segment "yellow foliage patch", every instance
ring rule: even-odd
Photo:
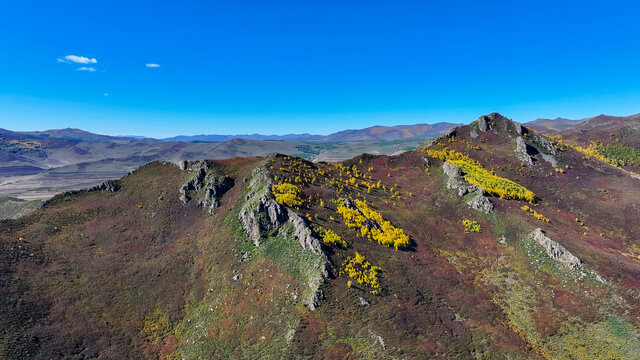
[[[284,183],[282,182],[272,186],[272,192],[276,200],[279,204],[288,206],[296,208],[300,207],[303,203],[303,201],[300,197],[300,189],[296,186],[289,183]]]
[[[545,222],[549,222],[550,220],[541,214],[540,214],[530,207],[526,205],[525,205],[521,207],[521,209],[530,213],[536,218],[540,220]]]
[[[381,214],[370,208],[365,201],[355,200],[358,209],[352,209],[347,207],[341,203],[337,205],[337,210],[343,217],[347,226],[359,231],[363,237],[373,240],[384,246],[393,246],[396,250],[408,247],[410,243],[409,237],[405,234],[403,230],[394,226],[388,221],[383,218]],[[380,229],[367,227],[366,224],[367,219],[373,220],[379,225]]]
[[[441,150],[436,150],[430,149],[426,150],[427,155],[444,161],[448,161],[462,170],[465,180],[472,184],[476,185],[493,195],[505,199],[524,200],[534,204],[536,197],[534,193],[522,186],[510,180],[498,176],[487,170],[478,162],[472,159],[465,154],[449,149],[445,148]]]
[[[479,233],[481,230],[481,226],[477,221],[473,221],[465,219],[462,223],[463,223],[465,229],[465,233],[473,233],[471,232]]]
[[[157,308],[147,316],[144,323],[143,330],[147,336],[148,340],[153,343],[157,343],[169,332],[170,326],[168,313],[166,311],[159,308]]]
[[[347,248],[348,245],[345,240],[344,240],[337,234],[331,230],[329,229],[321,229],[323,242],[334,246],[340,248]]]
[[[355,256],[348,258],[345,264],[344,271],[349,277],[355,280],[360,284],[372,288],[371,293],[374,294],[379,294],[381,288],[378,275],[384,271],[381,267],[372,265],[369,261],[366,260],[364,256],[356,252]],[[347,286],[351,287],[351,281],[349,281]]]

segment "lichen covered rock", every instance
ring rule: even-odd
[[[582,261],[563,246],[549,238],[543,230],[537,227],[530,235],[530,237],[544,247],[549,257],[561,263],[574,270],[579,270],[582,266]]]
[[[463,196],[469,193],[480,189],[478,186],[470,184],[465,180],[463,176],[462,171],[459,167],[447,161],[443,165],[443,169],[444,173],[447,177],[447,189],[458,189],[458,196]]]
[[[491,213],[495,208],[493,203],[489,199],[486,194],[483,190],[476,190],[474,193],[473,198],[467,202],[468,206],[473,209],[481,212],[485,214]]]

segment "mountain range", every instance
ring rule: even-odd
[[[351,130],[345,130],[327,135],[297,134],[279,135],[263,135],[259,134],[241,135],[207,135],[179,136],[161,139],[163,141],[225,141],[237,138],[252,140],[269,140],[290,141],[313,142],[368,142],[391,141],[415,139],[425,139],[439,136],[443,131],[460,124],[443,122],[432,124],[422,124],[390,126],[374,126],[363,129]]]

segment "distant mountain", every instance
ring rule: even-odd
[[[362,141],[393,141],[420,138],[424,139],[438,137],[451,128],[461,124],[442,122],[432,124],[401,125],[395,126],[375,126],[358,130],[346,130],[331,134],[325,137],[331,141],[345,141],[349,142]]]
[[[537,131],[551,133],[565,133],[567,134],[575,132],[597,129],[604,130],[618,130],[618,129],[640,121],[640,114],[625,116],[613,116],[602,114],[597,116],[581,119],[573,120],[564,118],[546,119],[540,118],[529,122],[524,125]]]
[[[613,141],[636,147],[640,146],[640,114],[622,117],[606,115],[602,114],[597,116],[578,120],[571,120],[559,118],[554,120],[546,119],[538,119],[525,125],[535,130],[551,134],[559,134],[568,140],[585,145],[592,141],[596,141],[606,143]]]
[[[55,129],[43,131],[17,132],[23,135],[30,136],[41,139],[52,138],[66,140],[76,140],[96,142],[119,142],[131,140],[149,139],[144,137],[137,137],[113,136],[97,134],[74,128],[66,128],[64,129]]]
[[[558,117],[554,119],[545,119],[539,118],[535,120],[526,123],[525,125],[530,128],[542,132],[557,132],[574,126],[584,120],[572,120]]]
[[[561,131],[565,133],[578,132],[582,132],[594,130],[601,131],[616,131],[626,127],[639,128],[637,126],[640,122],[640,114],[622,117],[606,115],[602,114],[597,116],[580,120],[573,126],[564,129]]]
[[[221,142],[234,139],[257,140],[262,141],[266,140],[285,141],[311,141],[320,140],[322,136],[309,134],[297,134],[275,135],[249,134],[223,135],[212,134],[210,135],[201,134],[199,135],[181,135],[167,138],[159,139],[161,141],[170,141],[191,142],[195,141],[216,142]]]
[[[422,124],[390,126],[375,126],[362,129],[346,130],[327,135],[299,134],[275,135],[248,134],[228,135],[194,135],[190,136],[184,135],[161,139],[161,141],[179,141],[183,142],[198,141],[205,141],[218,142],[230,140],[236,138],[251,140],[266,140],[289,141],[316,142],[360,142],[383,141],[391,141],[415,139],[425,139],[439,136],[448,129],[461,124],[442,122],[433,124]]]

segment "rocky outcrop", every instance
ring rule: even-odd
[[[271,231],[278,230],[288,219],[288,214],[284,208],[268,195],[266,194],[259,197],[256,201],[243,208],[239,216],[246,233],[256,246],[260,245],[261,241],[265,239]]]
[[[563,264],[571,269],[576,270],[580,269],[582,266],[582,261],[570,252],[566,248],[549,238],[541,228],[536,228],[530,235],[530,237],[544,247],[549,257]]]
[[[208,171],[208,163],[204,160],[180,160],[182,161],[178,161],[177,166],[181,169],[179,170],[188,171],[194,171],[198,170],[202,168],[206,168]]]
[[[526,142],[522,136],[518,136],[516,139],[516,146],[514,151],[515,153],[517,158],[522,162],[528,166],[533,166],[533,161],[530,155],[530,154],[527,143]]]
[[[256,246],[260,245],[261,241],[267,238],[269,233],[279,229],[288,219],[288,213],[282,206],[275,201],[270,191],[273,184],[270,178],[267,178],[266,169],[262,167],[257,167],[253,172],[249,186],[251,190],[246,198],[246,202],[239,214],[239,218],[246,233]]]
[[[548,154],[540,153],[541,157],[553,167],[555,168],[559,166],[558,165],[556,158],[553,156]]]
[[[226,176],[219,177],[212,174],[210,174],[205,177],[204,194],[203,198],[198,203],[198,205],[209,212],[209,214],[214,214],[215,210],[219,205],[220,198],[230,189],[234,186],[234,179]]]
[[[332,267],[329,259],[323,250],[323,246],[313,231],[308,225],[305,219],[300,216],[291,209],[287,209],[288,213],[288,223],[292,225],[294,238],[295,237],[302,248],[319,256],[319,262],[308,264],[313,267],[315,276],[311,276],[308,280],[308,287],[313,290],[308,298],[304,300],[304,304],[311,310],[315,310],[325,298],[324,294],[320,287],[329,276],[329,271]]]
[[[233,187],[235,183],[234,179],[225,175],[221,176],[209,172],[209,164],[205,161],[187,161],[185,160],[178,163],[180,169],[188,171],[195,172],[194,176],[187,181],[179,190],[180,196],[180,200],[186,205],[195,194],[192,192],[197,192],[204,190],[202,197],[196,205],[206,210],[210,214],[214,214],[216,209],[219,205],[219,201],[224,194]]]
[[[538,243],[543,247],[549,257],[565,266],[571,270],[575,271],[575,274],[581,279],[590,279],[604,284],[608,282],[594,271],[587,268],[579,258],[571,253],[570,251],[547,236],[545,232],[539,228],[536,228],[529,236],[529,238]]]
[[[478,131],[483,132],[495,129],[507,132],[511,130],[518,135],[523,135],[528,132],[528,129],[520,124],[512,120],[507,118],[501,114],[495,112],[487,115],[480,116],[476,121],[476,127]]]
[[[491,116],[491,114],[489,115],[484,115],[479,117],[476,121],[477,127],[479,131],[484,132],[488,131],[490,129],[489,122],[489,116]]]
[[[308,224],[305,218],[299,215],[293,210],[278,204],[271,193],[272,181],[268,175],[265,167],[259,166],[253,172],[249,186],[250,190],[246,197],[246,202],[240,211],[238,217],[244,230],[256,246],[260,246],[263,241],[277,232],[282,236],[293,236],[303,249],[317,255],[316,260],[310,262],[309,266],[313,275],[308,278],[308,285],[311,290],[310,294],[304,301],[305,305],[312,310],[316,309],[324,298],[324,294],[319,288],[330,275],[331,263],[324,250],[324,246],[313,230]]]
[[[320,241],[315,235],[311,228],[307,225],[305,220],[291,209],[287,209],[288,220],[293,226],[293,231],[295,236],[298,240],[303,248],[317,254],[324,254]]]
[[[186,161],[179,163],[184,165],[179,167],[186,170],[195,171],[196,173],[193,177],[186,182],[179,190],[180,194],[180,200],[185,204],[191,200],[190,191],[197,191],[201,190],[204,185],[204,181],[208,167],[207,162],[198,162],[196,168],[191,168],[187,167],[188,162]]]
[[[472,199],[467,202],[468,206],[473,209],[481,212],[485,214],[491,213],[495,208],[492,202],[487,197],[485,192],[481,189],[474,192],[475,194]]]
[[[307,300],[305,304],[310,310],[314,310],[318,308],[318,307],[325,298],[324,292],[321,290],[317,290],[319,291],[314,292],[312,296]]]
[[[539,151],[544,152],[551,155],[557,155],[558,151],[548,139],[542,135],[537,133],[533,133],[531,136],[533,142],[537,144],[539,144]]]
[[[106,180],[94,186],[87,189],[86,190],[87,192],[104,191],[111,192],[115,192],[119,190],[120,188],[119,181],[115,180]]]
[[[447,160],[443,165],[443,169],[444,173],[447,177],[447,189],[458,189],[458,196],[463,196],[471,192],[475,191],[479,189],[478,187],[469,183],[465,180],[463,176],[462,171],[459,167],[454,165]]]
[[[460,197],[470,193],[474,193],[473,197],[467,201],[467,205],[473,209],[477,210],[486,214],[488,214],[494,210],[494,206],[487,196],[487,194],[484,190],[477,186],[469,183],[465,180],[461,169],[450,162],[446,161],[443,165],[443,169],[444,173],[447,177],[447,188],[452,189],[457,189]]]

